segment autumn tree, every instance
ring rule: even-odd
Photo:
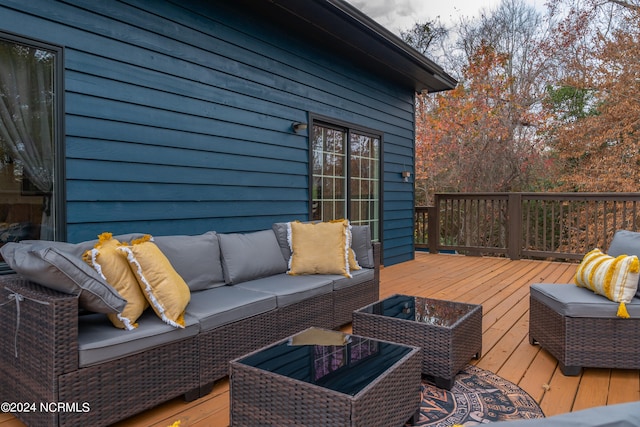
[[[452,64],[463,64],[458,72],[460,82],[454,91],[417,96],[416,112],[416,203],[428,203],[433,193],[443,191],[515,191],[532,189],[546,174],[544,147],[537,136],[538,125],[546,119],[541,104],[545,86],[537,77],[545,65],[543,57],[536,51],[538,44],[537,32],[541,27],[538,15],[519,0],[505,0],[494,14],[483,16],[478,22],[461,22],[456,52],[450,54]]]
[[[554,120],[548,123],[545,136],[549,146],[553,148],[562,162],[563,176],[559,189],[571,191],[638,191],[640,181],[640,2],[636,0],[620,1],[570,0],[557,0],[550,5],[558,10],[565,10],[566,16],[558,25],[555,38],[549,41],[556,50],[563,53],[556,84],[550,85],[545,107],[554,113]]]
[[[449,29],[441,22],[439,18],[429,21],[416,22],[412,28],[400,31],[400,37],[406,42],[424,55],[434,59],[437,57],[443,42],[449,37]]]
[[[548,0],[547,13],[543,15],[520,0],[503,0],[498,9],[486,10],[478,19],[461,19],[457,27],[437,32],[435,24],[413,26],[411,33],[428,30],[424,36],[402,34],[409,43],[423,43],[419,50],[436,59],[460,82],[454,91],[417,96],[416,106],[416,203],[427,203],[434,192],[449,191],[515,191],[519,190],[592,191],[637,191],[640,183],[640,142],[638,138],[640,123],[640,0]]]
[[[519,129],[538,119],[525,109],[520,109],[515,101],[516,97],[511,89],[513,81],[506,71],[509,55],[501,54],[490,45],[481,45],[464,71],[468,79],[449,92],[420,97],[421,107],[416,118],[416,191],[426,197],[436,191],[471,192],[478,191],[514,191],[528,188],[543,168],[541,151],[536,140],[524,137]]]

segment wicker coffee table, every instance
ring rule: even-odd
[[[403,295],[394,295],[353,312],[353,333],[377,339],[401,343],[422,348],[422,374],[434,381],[439,388],[452,389],[457,373],[473,358],[481,357],[482,343],[482,306],[457,302]]]
[[[291,339],[286,339],[232,361],[230,380],[230,411],[232,426],[291,426],[295,425],[316,426],[403,426],[408,420],[416,421],[420,403],[420,352],[418,348],[330,331],[349,339],[346,345],[292,345]]]

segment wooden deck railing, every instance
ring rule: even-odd
[[[582,259],[585,253],[596,247],[606,250],[615,231],[619,229],[637,231],[640,226],[640,193],[442,193],[435,195],[434,207],[415,207],[415,219],[414,238],[416,249],[427,248],[434,253],[449,250],[472,255],[498,255],[516,259],[522,258],[576,260]]]

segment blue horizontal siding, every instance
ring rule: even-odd
[[[65,57],[67,240],[78,241],[93,238],[102,231],[122,232],[141,231],[159,235],[200,233],[209,230],[244,232],[266,228],[273,222],[308,218],[308,134],[294,134],[290,123],[306,121],[309,112],[378,130],[383,134],[384,186],[383,261],[386,265],[412,258],[413,187],[401,180],[400,172],[413,164],[414,92],[371,73],[369,64],[355,64],[301,38],[287,33],[261,18],[224,1],[72,0],[57,2],[49,0],[0,0],[0,29],[65,47]]]
[[[185,149],[180,147],[169,147],[147,144],[108,140],[84,139],[69,137],[67,140],[68,158],[75,158],[97,160],[106,160],[123,163],[180,166],[197,169],[210,169],[214,166],[218,169],[224,171],[234,171],[243,170],[248,161],[255,165],[251,172],[263,172],[277,174],[282,174],[285,170],[287,175],[302,175],[307,176],[307,169],[304,164],[286,159],[275,159],[258,156],[248,150],[246,154],[233,154],[204,150]],[[242,145],[239,141],[236,145]]]
[[[89,202],[83,201],[82,209],[73,210],[68,219],[72,222],[95,222],[112,221],[114,217],[124,222],[149,220],[164,221],[171,221],[177,218],[184,219],[217,218],[226,217],[231,210],[237,216],[253,216],[258,210],[264,215],[279,215],[282,204],[288,205],[287,212],[296,210],[296,202],[284,202],[278,205],[256,200],[239,204],[232,200],[214,202],[198,201],[179,201],[168,203],[164,201],[158,202],[125,202],[109,201]],[[72,207],[76,202],[69,202]]]
[[[107,141],[120,141],[135,144],[143,144],[166,148],[180,148],[188,150],[244,156],[248,153],[255,157],[274,159],[280,160],[285,159],[290,162],[305,162],[308,158],[308,152],[306,146],[306,138],[298,135],[280,135],[270,131],[257,131],[253,128],[247,128],[247,133],[251,132],[265,138],[272,137],[274,141],[268,142],[252,141],[247,139],[237,138],[235,133],[242,132],[235,127],[233,132],[225,132],[205,134],[193,133],[186,133],[182,130],[176,129],[161,129],[150,126],[74,116],[68,116],[67,127],[73,128],[73,134],[68,132],[67,144],[69,157],[77,157],[82,154],[73,151],[83,149],[83,140],[92,139]],[[81,155],[86,158],[86,153]]]
[[[303,187],[296,190],[288,188],[286,192],[282,187],[264,187],[256,194],[256,186],[225,185],[213,186],[206,184],[198,186],[190,182],[185,184],[175,183],[167,183],[159,187],[153,182],[116,182],[112,180],[105,181],[77,180],[69,180],[67,186],[73,196],[68,198],[69,201],[114,201],[125,202],[134,199],[141,201],[231,201],[235,202],[248,199],[266,202],[277,200],[286,201],[299,201],[307,196],[307,188]]]

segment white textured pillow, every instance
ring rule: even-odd
[[[626,230],[617,230],[609,247],[607,254],[614,257],[621,255],[636,255],[640,258],[640,233]],[[636,297],[640,298],[640,284],[636,293]]]
[[[640,267],[637,255],[630,256],[622,255],[615,258],[603,253],[598,249],[594,249],[585,255],[577,270],[575,280],[577,285],[591,290],[598,294],[606,297],[612,301],[620,303],[617,315],[624,318],[629,317],[625,304],[630,302],[635,295],[638,287]]]

